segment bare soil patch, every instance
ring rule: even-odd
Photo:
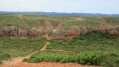
[[[46,26],[47,24],[46,28],[48,29],[52,29],[53,31],[53,26],[52,25],[48,19],[44,18],[45,20]]]
[[[99,19],[106,23],[108,23],[104,18],[100,17],[98,17]]]
[[[83,21],[87,19],[84,19],[76,17],[76,20],[74,21]]]

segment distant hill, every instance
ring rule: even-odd
[[[10,15],[19,14],[25,14],[23,15],[27,14],[25,15],[29,14],[40,15],[53,16],[69,16],[82,17],[80,16],[85,17],[119,17],[119,14],[107,14],[93,13],[64,13],[50,12],[10,12],[4,11],[0,11],[0,14],[6,14]]]

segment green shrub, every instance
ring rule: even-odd
[[[56,52],[48,51],[44,51],[42,52],[38,52],[34,54],[28,59],[26,60],[25,58],[24,60],[30,63],[35,62],[44,62],[42,61],[49,62],[60,62],[65,63],[74,62],[82,64],[93,65],[103,66],[112,67],[118,67],[119,63],[119,52],[115,52],[103,51],[87,51],[80,54],[80,53],[65,52]]]
[[[0,65],[4,59],[5,60],[6,60],[11,57],[10,55],[3,53],[1,54],[0,55]]]
[[[50,41],[50,43],[47,47],[47,49],[53,49],[60,50],[73,51],[77,52],[92,51],[98,50],[103,51],[119,51],[118,47],[119,49],[119,40],[118,42],[119,36],[118,35],[116,36],[111,36],[106,33],[104,34],[105,33],[93,32],[89,32],[91,33],[87,33],[86,35],[80,35],[79,37],[75,37],[71,40],[67,41],[66,40],[60,41]]]

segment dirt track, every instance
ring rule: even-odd
[[[32,63],[23,62],[21,61],[25,58],[30,58],[31,55],[38,51],[39,51],[38,49],[37,51],[35,51],[27,56],[25,57],[20,57],[12,58],[12,60],[10,61],[4,61],[3,64],[0,65],[0,67],[2,66],[3,67],[98,67],[96,66],[92,66],[82,65],[74,63],[65,63],[61,64],[63,63],[48,62]],[[47,26],[48,30],[49,28],[52,29],[53,29],[53,27],[51,23],[49,22],[50,21],[45,18],[45,22]],[[40,48],[40,52],[41,51],[49,50],[47,49],[46,48],[49,43],[47,41],[46,44],[41,50]],[[21,15],[19,17],[24,24],[27,25],[27,24],[23,19]],[[57,27],[57,29],[60,29],[62,25],[64,22],[61,22]],[[50,50],[53,51],[60,51],[69,52],[71,51],[57,50]],[[48,36],[49,35],[45,36],[48,37]]]
[[[64,21],[62,22],[60,22],[57,27],[57,28],[53,30],[53,33],[56,32],[56,31],[61,29],[63,24],[66,22]]]
[[[108,23],[104,18],[100,17],[97,18],[103,21],[103,22]]]
[[[36,63],[32,64],[34,63],[31,64],[26,62],[22,62],[23,59],[26,58],[30,58],[31,55],[38,51],[39,51],[38,49],[37,51],[34,51],[34,52],[30,54],[25,57],[20,57],[12,58],[12,60],[10,61],[4,61],[3,64],[0,65],[0,66],[5,67],[30,67]],[[41,51],[44,51],[46,47],[49,43],[47,41],[46,44],[42,49],[39,50]],[[36,67],[35,65],[34,67]]]
[[[63,63],[49,62],[45,62],[35,63],[31,63],[23,62],[21,61],[25,58],[30,58],[31,55],[38,51],[39,51],[38,49],[37,51],[35,51],[27,56],[25,57],[20,57],[14,58],[10,61],[4,61],[3,64],[0,65],[0,67],[2,66],[3,67],[98,67],[96,66],[92,66],[82,65],[74,63]],[[46,44],[41,50],[40,48],[40,52],[41,51],[48,50],[46,48],[49,43],[50,42],[46,42]],[[55,50],[54,49],[54,51],[55,51]]]
[[[47,26],[47,29],[52,29],[53,31],[53,26],[52,25],[48,19],[44,18],[45,22]]]
[[[83,21],[87,19],[84,19],[76,17],[76,20],[74,21]]]
[[[22,15],[19,15],[20,20],[26,25],[28,26],[28,24],[23,20]]]

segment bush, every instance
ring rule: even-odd
[[[73,62],[77,62],[81,64],[94,65],[100,65],[98,66],[102,65],[100,66],[114,67],[118,67],[119,63],[119,52],[113,52],[103,51],[105,52],[101,51],[88,51],[81,53],[83,54],[78,53],[66,52],[55,52],[49,51],[46,51],[42,52],[38,52],[34,54],[29,58],[31,59],[24,60],[30,63],[35,62],[44,62],[42,61],[49,62],[59,62],[66,63]]]
[[[5,60],[6,60],[11,57],[10,55],[3,53],[1,54],[0,55],[0,65],[4,59]]]

